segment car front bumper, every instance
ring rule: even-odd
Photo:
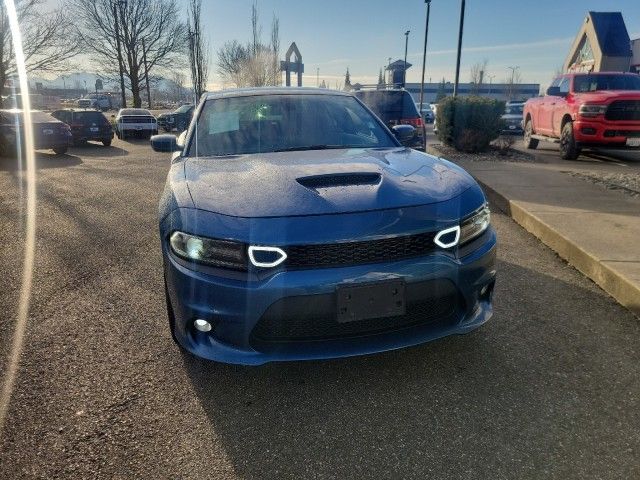
[[[588,119],[580,119],[575,121],[574,126],[574,134],[575,140],[580,146],[585,148],[596,147],[614,149],[626,149],[639,150],[640,146],[631,146],[627,144],[627,139],[635,139],[640,141],[640,122],[614,122],[596,119],[592,120]]]
[[[464,334],[482,325],[492,316],[492,295],[495,278],[496,235],[491,229],[483,235],[481,245],[462,259],[442,253],[395,262],[310,270],[282,271],[262,280],[249,281],[192,270],[170,252],[167,243],[163,242],[164,269],[168,299],[174,315],[176,340],[188,351],[200,357],[221,362],[254,365],[275,361],[323,359],[374,353],[416,345],[452,334]],[[346,285],[366,284],[400,279],[405,282],[407,294],[407,315],[414,315],[411,319],[399,316],[373,320],[361,320],[345,327],[335,321],[336,288]],[[269,336],[270,327],[281,319],[290,323],[291,331],[304,328],[322,329],[324,324],[332,334],[309,337],[303,333],[286,338]],[[195,319],[205,319],[213,325],[213,329],[205,334],[192,327]],[[442,303],[446,300],[453,308],[444,308]],[[359,322],[375,322],[374,328]]]

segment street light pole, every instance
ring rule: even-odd
[[[461,53],[463,33],[464,24],[465,6],[465,0],[461,0],[461,5],[458,41],[457,53],[456,68],[453,96],[457,96],[459,83],[460,65]]]
[[[408,38],[410,33],[410,29],[405,32],[405,51],[404,62],[403,83],[403,88],[407,87],[406,86],[406,80],[407,62],[408,42]]]
[[[511,100],[514,95],[515,89],[514,81],[515,83],[515,71],[519,69],[521,67],[517,66],[508,66],[510,67],[506,67],[512,71],[512,72],[508,95],[510,101]]]
[[[425,76],[426,60],[426,56],[428,36],[430,9],[431,0],[425,0],[427,7],[426,21],[425,32],[423,53],[422,76],[421,82],[420,101],[420,113],[422,116],[423,102],[424,96]]]
[[[116,0],[113,4],[114,19],[115,25],[115,32],[117,48],[117,52],[119,71],[120,80],[121,98],[121,107],[126,109],[126,96],[124,78],[123,67],[123,63],[120,38],[118,16],[118,7],[122,5],[126,5],[126,1]]]

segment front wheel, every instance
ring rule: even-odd
[[[562,159],[569,160],[576,160],[580,153],[580,149],[577,145],[574,137],[573,122],[567,122],[563,127],[561,132],[560,143],[560,155]]]
[[[53,148],[53,150],[57,155],[61,155],[66,153],[68,149],[68,147],[66,146],[64,147],[57,147]]]
[[[533,133],[532,121],[528,119],[525,126],[524,137],[524,144],[525,148],[530,149],[536,149],[539,143],[539,139],[532,138]]]
[[[105,147],[107,147],[111,146],[112,142],[112,140],[110,139],[106,140],[103,140],[102,142]]]

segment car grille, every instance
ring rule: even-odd
[[[430,232],[420,234],[376,240],[357,242],[297,246],[290,246],[285,248],[288,257],[285,264],[287,268],[318,268],[364,264],[393,261],[426,255],[435,249],[433,241],[435,234]]]
[[[406,285],[407,309],[404,315],[341,323],[337,321],[336,308],[336,299],[334,294],[288,297],[275,302],[264,314],[252,330],[250,337],[251,345],[258,350],[267,350],[274,344],[322,341],[392,333],[403,329],[430,326],[437,328],[455,323],[458,318],[457,314],[463,306],[463,302],[455,286],[450,282],[441,279]]]
[[[122,123],[134,123],[138,124],[147,123],[154,123],[155,119],[152,117],[122,117],[121,120]]]
[[[640,120],[640,101],[634,100],[619,100],[611,103],[606,112],[605,117],[607,120],[616,121],[635,121]]]
[[[605,130],[604,137],[610,138],[611,137],[619,137],[636,138],[640,137],[640,130]]]

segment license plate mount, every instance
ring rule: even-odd
[[[640,137],[635,137],[633,138],[627,138],[626,141],[626,145],[632,147],[640,147]]]
[[[337,311],[337,322],[344,323],[386,317],[400,316],[406,314],[405,285],[404,280],[390,280],[375,283],[339,285],[336,289]]]

